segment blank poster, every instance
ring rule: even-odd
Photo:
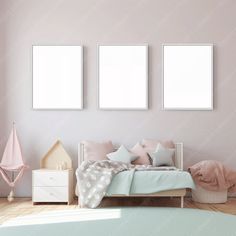
[[[163,49],[163,105],[164,109],[183,110],[209,110],[213,109],[213,45],[164,45]]]
[[[99,66],[98,71],[99,75],[99,109],[112,109],[116,110],[123,109],[125,110],[130,109],[148,109],[148,46],[99,46]]]
[[[33,109],[83,109],[83,65],[82,46],[33,46]]]

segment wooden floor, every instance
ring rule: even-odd
[[[8,220],[19,216],[23,216],[32,214],[36,214],[42,212],[60,210],[64,210],[79,209],[76,199],[71,205],[55,204],[43,204],[33,205],[30,198],[18,198],[13,201],[15,202],[10,203],[4,198],[0,198],[0,225]],[[178,198],[131,198],[133,199],[127,198],[111,198],[107,199],[104,199],[100,207],[121,206],[159,206],[178,207],[180,206],[180,202]],[[218,211],[230,214],[236,215],[236,198],[230,198],[226,204],[201,204],[193,202],[190,198],[185,198],[185,202],[184,207],[187,208],[203,209],[205,210]]]

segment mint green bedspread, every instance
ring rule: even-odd
[[[184,171],[134,171],[136,172],[130,171],[124,171],[117,174],[113,179],[107,191],[107,196],[111,195],[120,194],[124,195],[135,194],[147,194],[176,189],[189,188],[194,189],[195,187],[193,180],[191,176],[188,172]]]

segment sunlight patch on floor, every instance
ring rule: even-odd
[[[61,211],[45,212],[37,214],[29,215],[21,217],[17,217],[8,221],[4,223],[3,224],[0,228],[5,227],[15,226],[30,225],[51,224],[54,223],[75,222],[85,221],[102,220],[113,219],[117,219],[121,217],[121,210],[119,209],[80,209],[78,210],[65,210]]]

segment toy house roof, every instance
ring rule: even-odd
[[[58,140],[49,150],[44,156],[41,160],[41,168],[53,169],[57,169],[58,167],[58,165],[60,165],[64,164],[66,169],[71,169],[72,167],[72,161],[69,155],[64,148],[61,142],[61,141]]]

